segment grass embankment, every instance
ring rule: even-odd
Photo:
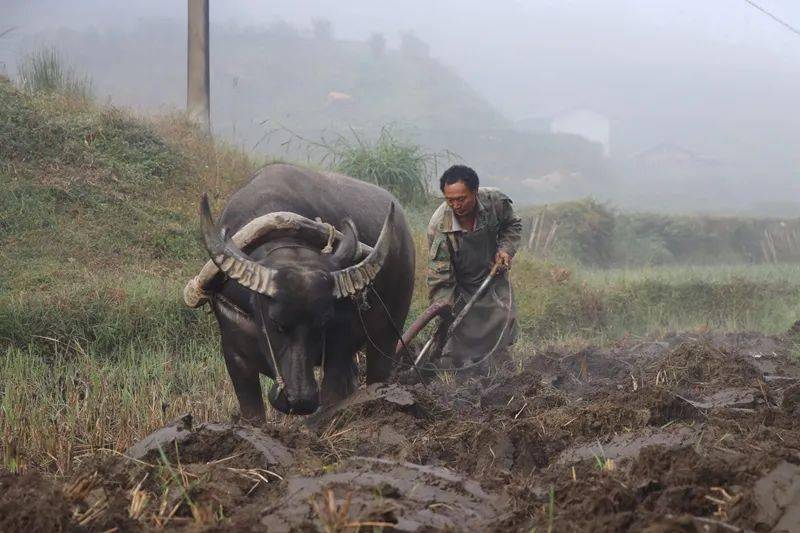
[[[0,275],[0,287],[6,295],[0,304],[0,340],[14,346],[25,346],[42,336],[90,344],[105,352],[165,329],[180,337],[194,333],[195,314],[183,311],[173,287],[205,257],[196,240],[196,206],[201,190],[223,197],[256,166],[240,154],[224,149],[214,150],[177,117],[150,123],[133,119],[118,110],[100,108],[89,102],[46,93],[32,97],[16,92],[9,83],[0,83],[0,178],[3,184],[0,204],[0,260],[5,265]]]
[[[235,409],[235,401],[218,349],[216,326],[208,314],[183,307],[180,289],[206,259],[196,233],[196,206],[201,191],[209,191],[221,203],[258,165],[249,158],[223,146],[212,147],[178,117],[143,122],[117,110],[98,107],[85,99],[73,99],[53,94],[27,95],[0,81],[0,262],[5,266],[0,274],[0,465],[16,469],[31,465],[62,472],[69,470],[83,453],[102,448],[118,450],[179,414],[190,410],[199,419],[226,419]],[[691,327],[751,328],[775,332],[785,330],[800,314],[800,274],[797,268],[752,267],[721,275],[716,271],[664,270],[617,273],[578,270],[571,272],[520,254],[513,272],[522,332],[520,350],[549,341],[570,339],[588,342],[630,333],[636,335],[663,329]],[[412,316],[425,308],[423,214],[413,219],[418,247],[417,286]]]

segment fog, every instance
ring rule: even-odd
[[[743,0],[668,1],[582,0],[465,2],[453,0],[428,1],[311,0],[262,2],[211,1],[212,123],[216,135],[259,153],[287,150],[275,128],[286,127],[308,138],[353,127],[370,135],[386,123],[432,150],[450,149],[478,169],[484,182],[507,189],[518,203],[543,203],[591,195],[622,209],[797,216],[800,207],[800,36]],[[0,41],[0,69],[13,78],[18,60],[41,44],[54,44],[75,67],[91,75],[99,99],[140,111],[165,112],[185,105],[185,2],[5,1],[0,6],[0,32],[11,29]],[[417,60],[365,59],[357,46],[378,33],[384,35],[388,52],[408,47],[410,34],[419,46]],[[800,4],[786,0],[760,0],[759,5],[795,27],[800,27]],[[320,38],[320,20],[330,31],[330,45],[301,48],[296,43]],[[331,94],[344,94],[354,103],[333,108]],[[335,48],[335,58],[321,57]]]

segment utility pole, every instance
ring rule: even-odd
[[[209,0],[188,0],[188,33],[187,92],[187,111],[190,119],[199,125],[205,134],[210,134],[210,85],[209,62]]]

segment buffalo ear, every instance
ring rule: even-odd
[[[341,230],[343,236],[337,247],[332,259],[335,266],[340,269],[350,266],[355,262],[359,243],[358,238],[358,233],[354,223],[349,217],[343,221],[343,226]]]

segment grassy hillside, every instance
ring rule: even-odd
[[[212,147],[178,116],[145,121],[89,101],[52,94],[23,95],[6,80],[0,80],[0,279],[0,467],[16,470],[32,465],[68,473],[86,452],[100,449],[117,450],[188,410],[199,420],[228,418],[235,410],[235,401],[218,350],[216,327],[208,313],[183,307],[180,290],[206,259],[197,232],[196,206],[201,191],[210,191],[218,207],[259,163],[221,144]],[[629,273],[570,270],[521,253],[512,274],[520,315],[521,337],[517,350],[522,353],[556,340],[580,344],[681,328],[758,329],[771,332],[785,331],[800,315],[800,273],[797,268],[753,267],[732,272],[663,270]],[[417,286],[412,312],[414,317],[427,305],[424,287],[425,239],[421,230],[430,208],[411,207],[418,249]]]
[[[95,342],[105,350],[147,334],[150,329],[184,327],[177,335],[189,334],[197,316],[182,310],[174,287],[204,259],[195,237],[196,206],[202,189],[219,197],[254,170],[254,162],[227,148],[216,150],[198,137],[178,116],[151,122],[136,120],[119,111],[52,93],[30,96],[19,92],[4,80],[0,84],[0,176],[0,260],[5,267],[0,274],[0,290],[6,295],[0,304],[0,339],[15,345],[68,341]],[[165,315],[175,316],[179,320],[167,320]]]

